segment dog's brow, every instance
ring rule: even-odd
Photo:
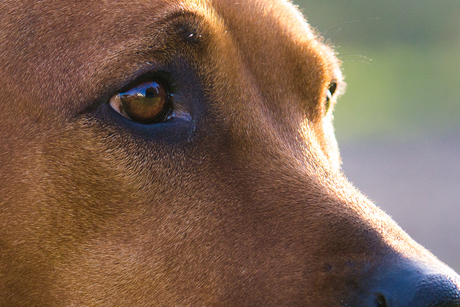
[[[120,51],[119,55],[133,52],[138,53],[159,54],[160,56],[181,50],[178,44],[184,43],[191,45],[198,45],[202,42],[203,26],[203,17],[196,13],[185,9],[177,9],[156,18],[152,21],[148,27],[153,30],[147,33],[141,38],[136,40],[131,46],[135,48],[130,51],[126,52],[126,49]]]
[[[142,36],[127,44],[123,43],[113,51],[109,61],[106,62],[106,65],[112,65],[112,60],[131,61],[133,56],[143,55],[153,60],[155,59],[160,62],[164,61],[168,61],[170,55],[181,51],[180,43],[195,46],[199,45],[203,40],[203,18],[200,14],[180,8],[155,17],[147,27],[152,31],[147,30]]]
[[[198,43],[201,36],[202,29],[201,23],[202,19],[199,15],[194,12],[181,9],[180,10],[174,11],[168,14],[162,19],[161,23],[166,25],[166,30],[170,29],[181,35],[186,43]]]

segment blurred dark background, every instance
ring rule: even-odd
[[[330,0],[296,0],[297,4],[311,25],[334,47],[343,63],[343,71],[347,85],[346,94],[339,98],[339,102],[334,111],[336,134],[340,145],[344,172],[357,187],[397,221],[411,236],[460,273],[460,55],[460,1],[404,0],[381,1],[353,0],[334,1]]]

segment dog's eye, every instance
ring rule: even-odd
[[[329,87],[326,94],[326,113],[327,113],[330,107],[332,98],[337,88],[337,84],[336,82],[332,82],[329,86]]]
[[[163,121],[167,119],[171,112],[171,107],[169,102],[170,98],[170,94],[162,83],[158,81],[147,81],[149,82],[144,82],[125,91],[114,95],[110,100],[110,106],[117,112],[123,116],[133,121],[144,124],[151,124]]]

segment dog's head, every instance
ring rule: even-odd
[[[283,1],[227,0],[129,1],[49,1],[5,1],[0,4],[0,86],[2,90],[0,124],[0,292],[4,305],[215,306],[460,306],[459,277],[413,240],[347,181],[341,172],[339,154],[332,127],[332,108],[344,86],[335,54],[317,38],[294,6]]]

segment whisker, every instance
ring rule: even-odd
[[[339,54],[339,58],[344,62],[361,62],[367,64],[371,64],[372,60],[372,59],[367,57],[363,55],[355,54]]]
[[[320,32],[321,36],[325,36],[328,31],[338,28],[338,29],[333,35],[329,36],[331,37],[334,35],[335,35],[341,31],[343,26],[355,23],[371,21],[379,20],[381,18],[377,17],[370,17],[372,18],[367,18],[354,20],[342,23],[327,29],[322,32]]]

